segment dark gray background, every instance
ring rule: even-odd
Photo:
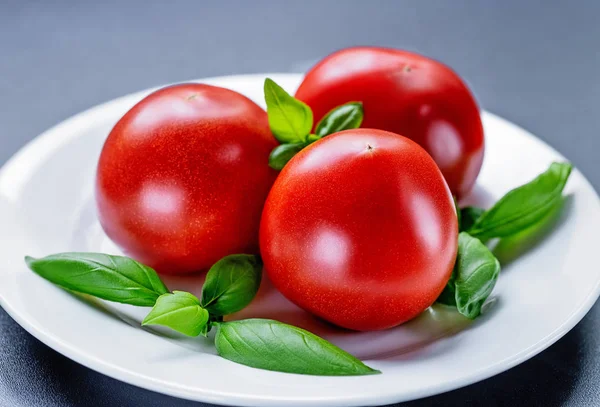
[[[523,126],[565,154],[599,189],[600,175],[598,164],[600,117],[597,106],[600,95],[600,2],[498,1],[224,1],[215,2],[187,1],[154,2],[148,1],[22,1],[0,0],[0,164],[7,160],[20,147],[47,128],[77,112],[126,93],[169,82],[225,74],[300,70],[335,49],[352,45],[383,45],[415,50],[449,64],[468,81],[484,107]],[[63,357],[29,335],[0,308],[0,406],[175,406],[200,405],[142,390],[98,374]],[[600,308],[598,304],[567,336],[535,358],[501,375],[456,391],[408,404],[430,406],[477,404],[523,406],[600,405],[600,341],[598,331]]]

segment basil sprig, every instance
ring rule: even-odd
[[[512,190],[505,195],[487,211],[483,212],[467,230],[471,235],[484,241],[493,238],[511,236],[537,223],[550,213],[555,205],[559,204],[562,198],[562,193],[572,169],[572,165],[568,163],[561,163],[555,162],[543,173],[530,182]]]
[[[555,162],[544,172],[530,182],[510,191],[488,210],[476,207],[466,207],[458,210],[459,227],[458,254],[453,272],[437,302],[457,307],[458,311],[469,318],[476,318],[481,312],[481,308],[495,286],[500,270],[500,263],[484,243],[489,239],[510,237],[541,223],[562,202],[562,193],[572,170],[572,164]]]
[[[323,137],[341,131],[360,127],[364,114],[361,102],[352,102],[336,107],[324,116],[317,125],[315,130],[316,134],[311,134],[313,123],[313,113],[309,106],[289,94],[271,79],[266,77],[264,85],[264,94],[270,128],[274,136],[281,144],[272,151],[269,158],[269,166],[274,169],[281,170],[289,160],[304,148]]]
[[[169,292],[154,270],[130,258],[97,253],[61,253],[37,259],[27,256],[25,260],[29,268],[39,275],[57,285],[69,290],[94,296],[105,300],[140,306],[152,306],[161,295]]]
[[[216,349],[219,355],[237,363],[268,370],[314,375],[343,376],[376,374],[381,372],[367,366],[358,359],[327,341],[303,329],[272,320],[264,319],[247,319],[245,320],[219,323],[215,340]]]
[[[207,335],[213,326],[219,327],[215,337],[215,344],[219,355],[234,362],[257,368],[292,373],[316,375],[357,375],[380,373],[367,366],[358,359],[323,339],[305,330],[271,320],[254,319],[228,322],[223,322],[223,316],[239,311],[249,304],[255,296],[260,285],[262,270],[262,262],[258,256],[241,254],[227,256],[212,266],[207,274],[200,299],[187,292],[177,291],[169,292],[154,270],[126,257],[92,253],[63,253],[39,259],[26,257],[26,263],[33,271],[53,283],[75,292],[84,293],[107,300],[141,306],[153,306],[141,325],[162,325],[189,336]]]

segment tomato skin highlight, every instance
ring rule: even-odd
[[[453,199],[440,171],[429,155],[412,140],[385,131],[368,129],[346,130],[323,138],[297,154],[283,169],[271,190],[264,207],[260,230],[260,246],[265,269],[276,288],[298,306],[341,327],[361,331],[386,329],[410,320],[430,306],[442,291],[451,274],[457,250],[458,225]]]
[[[96,183],[96,200],[100,223],[109,237],[129,256],[166,274],[190,273],[205,270],[225,255],[236,253],[258,253],[258,231],[263,204],[278,173],[267,166],[269,154],[277,144],[269,129],[266,112],[245,96],[227,89],[201,84],[181,84],[158,90],[145,98],[124,115],[112,130],[105,143],[98,163]]]
[[[481,168],[484,152],[484,134],[479,109],[471,92],[457,74],[444,64],[414,53],[393,49],[374,47],[355,47],[341,50],[324,58],[307,73],[295,96],[310,106],[314,112],[315,123],[337,106],[350,101],[363,102],[365,116],[361,127],[386,130],[408,137],[422,146],[434,159],[440,168],[452,192],[458,196],[465,196],[472,188]]]

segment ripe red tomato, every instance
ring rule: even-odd
[[[269,129],[266,113],[257,105],[242,95],[230,90],[202,84],[182,84],[161,89],[145,98],[124,115],[112,130],[103,148],[97,169],[96,198],[100,222],[108,236],[123,249],[126,254],[164,273],[186,273],[204,270],[226,255],[234,253],[258,253],[258,232],[262,207],[277,173],[267,165],[270,152],[277,144]]]
[[[265,269],[276,288],[298,306],[341,327],[357,330],[378,330],[398,325],[416,316],[432,304],[442,291],[451,274],[457,250],[458,225],[453,199],[440,171],[429,155],[415,143],[404,137],[380,130],[357,129],[340,132],[317,141],[296,155],[283,169],[271,190],[264,207],[260,230],[260,243]]]
[[[440,168],[452,192],[459,196],[465,195],[474,185],[482,164],[484,149],[484,134],[479,110],[474,97],[458,75],[445,65],[420,55],[400,50],[372,47],[357,47],[342,50],[332,54],[321,61],[307,73],[295,96],[306,103],[313,109],[315,121],[319,120],[334,107],[350,101],[361,101],[364,106],[365,115],[362,127],[386,130],[408,137],[420,144],[434,159]]]

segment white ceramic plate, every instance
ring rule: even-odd
[[[12,158],[0,172],[0,304],[25,329],[51,347],[78,362],[117,379],[155,391],[190,399],[226,405],[295,406],[348,406],[379,405],[418,398],[454,389],[486,378],[515,366],[551,345],[580,321],[599,296],[600,270],[596,265],[600,210],[599,198],[585,178],[575,169],[567,186],[568,198],[562,212],[548,228],[553,232],[529,237],[520,254],[505,245],[500,254],[505,267],[484,315],[471,323],[445,307],[434,307],[414,320],[395,329],[373,333],[353,333],[338,331],[316,320],[289,303],[264,281],[260,294],[242,316],[270,317],[301,326],[329,339],[384,373],[380,375],[357,377],[313,377],[256,370],[218,358],[209,339],[183,337],[166,331],[141,328],[139,323],[148,310],[102,302],[87,303],[50,284],[26,269],[23,255],[40,256],[63,251],[117,251],[103,234],[95,217],[92,188],[96,162],[103,143],[113,124],[135,103],[150,91],[144,91],[106,103],[73,117],[41,135]],[[556,151],[520,128],[492,114],[483,113],[487,142],[486,159],[474,193],[465,200],[485,205],[546,169],[551,161],[564,159]],[[263,74],[206,79],[202,81],[234,89],[262,104]],[[198,294],[202,277],[166,279],[170,289],[188,289]],[[270,75],[287,89],[293,91],[302,77],[298,75]]]

